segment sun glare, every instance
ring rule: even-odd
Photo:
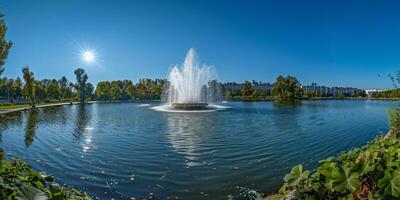
[[[93,52],[91,51],[85,51],[83,54],[83,59],[87,62],[93,62],[95,60],[95,56]]]

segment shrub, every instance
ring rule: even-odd
[[[4,153],[0,150],[0,199],[10,200],[19,199],[33,199],[42,200],[51,199],[86,200],[90,200],[90,197],[78,191],[73,188],[68,188],[61,186],[55,182],[54,178],[50,176],[47,176],[43,173],[36,172],[30,169],[30,166],[26,163],[16,159],[9,161],[2,160]]]

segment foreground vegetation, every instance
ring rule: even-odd
[[[284,177],[284,183],[279,192],[279,194],[267,197],[267,199],[366,199],[400,199],[400,110],[391,110],[389,113],[391,127],[390,134],[385,137],[381,136],[378,137],[368,144],[360,148],[356,148],[350,151],[340,154],[337,158],[331,157],[325,160],[319,161],[320,165],[315,171],[304,170],[303,165],[299,165],[293,168],[290,173]]]
[[[9,200],[48,200],[60,200],[64,199],[71,200],[90,200],[91,198],[85,194],[80,192],[73,188],[69,188],[61,186],[55,182],[54,178],[43,173],[36,172],[32,170],[28,164],[17,159],[14,159],[10,161],[3,160],[3,152],[0,152],[0,199]]]

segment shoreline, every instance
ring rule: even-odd
[[[320,98],[304,99],[300,99],[303,100],[308,101],[329,100],[375,100],[394,101],[400,101],[400,98],[348,98],[350,97],[344,98],[331,98],[327,97],[329,98]],[[159,100],[139,100],[133,101],[117,100],[115,101],[88,101],[84,103],[86,104],[99,103],[135,103],[146,102],[150,101],[154,102],[161,101]],[[30,106],[24,106],[24,107],[5,109],[0,109],[0,116],[2,116],[6,114],[11,113],[28,110],[32,109],[32,107]],[[53,103],[41,105],[37,105],[36,108],[43,108],[56,106],[71,105],[76,105],[81,103],[79,102],[61,102],[59,103]],[[236,102],[240,101],[245,102],[268,102],[275,101],[278,99],[258,99],[254,100],[232,99],[224,99],[224,101],[231,101]]]
[[[2,116],[6,114],[11,113],[28,110],[30,110],[33,108],[30,106],[27,106],[18,108],[4,109],[0,109],[0,116]],[[79,102],[61,102],[59,103],[53,103],[41,105],[38,105],[34,108],[42,108],[51,107],[67,105],[73,105],[82,104]],[[89,102],[85,102],[85,104],[90,104],[98,102],[96,101],[87,101]]]
[[[358,149],[362,151],[355,160],[358,162],[366,157],[365,155],[368,155],[364,152],[368,151],[366,149],[375,143],[381,138],[381,141],[385,141],[389,140],[394,137],[396,137],[396,135],[393,136],[393,131],[390,127],[389,130],[384,134],[376,136],[375,138],[369,141],[365,144],[359,147],[354,147],[350,150],[341,152],[340,154],[326,158],[325,160],[321,160],[319,161],[331,162],[330,158],[334,159],[339,160],[341,156]],[[262,200],[279,200],[292,199],[290,200],[298,199],[295,194],[297,191],[297,189],[291,189],[287,188],[283,190],[284,192],[282,193],[282,188],[284,188],[286,183],[286,187],[287,185],[287,179],[286,181],[284,177],[281,183],[282,183],[280,189],[276,193],[272,193],[268,194],[267,195],[262,197]],[[322,165],[318,166],[313,169],[310,170],[315,173]],[[286,177],[291,173],[295,167],[300,166],[298,165],[293,167],[291,172],[289,172],[284,176]],[[307,176],[307,178],[313,176]]]

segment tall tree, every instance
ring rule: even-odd
[[[25,94],[30,100],[32,107],[35,107],[35,85],[34,76],[33,72],[30,71],[28,66],[27,66],[22,69],[23,75],[23,77],[25,81]]]
[[[300,84],[296,77],[291,76],[287,76],[286,78],[282,76],[278,76],[275,83],[273,85],[272,92],[274,96],[279,98],[280,100],[284,100],[284,101],[288,100],[292,100],[301,97],[301,93],[302,89],[301,90]]]
[[[46,96],[47,99],[55,99],[60,100],[60,94],[61,94],[59,85],[57,80],[55,79],[52,80],[52,81],[45,86]]]
[[[0,13],[0,75],[3,73],[4,69],[4,67],[3,67],[8,56],[9,49],[11,48],[12,44],[12,42],[10,41],[6,41],[5,36],[7,31],[7,27],[4,21],[4,15]]]
[[[245,81],[245,82],[242,87],[242,92],[243,96],[251,96],[254,90],[253,91],[253,87],[252,85],[249,81]]]
[[[86,83],[88,79],[88,77],[84,70],[85,69],[77,68],[74,72],[76,76],[77,84],[76,82],[76,87],[79,94],[79,98],[81,103],[84,103],[86,94],[85,90],[86,88]]]
[[[69,83],[67,78],[64,75],[59,81],[58,79],[58,83],[60,88],[61,98],[66,99],[68,87],[68,83]]]

